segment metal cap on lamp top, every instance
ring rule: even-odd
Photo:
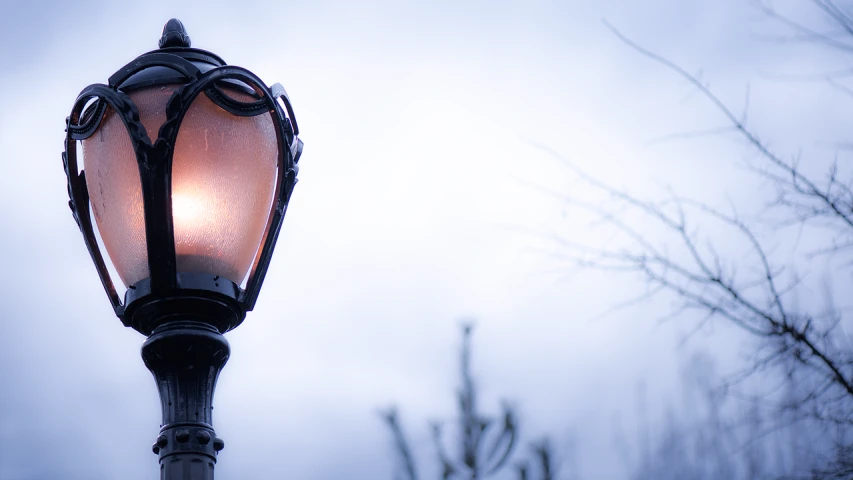
[[[143,360],[158,382],[164,421],[153,450],[160,456],[161,479],[212,479],[214,459],[225,444],[215,436],[212,425],[212,401],[216,380],[229,355],[229,344],[222,335],[240,324],[257,300],[295,183],[303,145],[290,99],[281,84],[268,86],[249,70],[228,64],[213,53],[191,47],[190,38],[180,20],[172,19],[165,25],[158,49],[141,55],[111,75],[107,84],[91,84],[80,93],[66,122],[65,150],[62,155],[68,182],[69,204],[116,315],[126,325],[149,337],[142,347]],[[122,300],[116,289],[118,280],[127,287]],[[83,170],[78,163],[78,147],[82,148]],[[111,276],[106,257],[119,278]]]

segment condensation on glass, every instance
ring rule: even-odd
[[[269,114],[247,117],[236,116],[222,109],[201,93],[192,103],[181,124],[176,141],[172,169],[172,197],[177,271],[218,275],[240,284],[252,265],[264,233],[274,194],[278,152],[274,125]],[[93,212],[107,252],[124,284],[131,285],[149,276],[146,249],[141,185],[137,162],[126,130],[120,118],[109,107],[102,123],[92,137],[83,141],[84,163]],[[165,106],[176,86],[158,86],[135,91],[129,95],[139,110],[140,118],[151,139],[156,139],[160,127],[165,120]],[[226,88],[227,95],[242,101],[252,101],[251,96]]]

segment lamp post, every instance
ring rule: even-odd
[[[158,49],[141,55],[112,75],[107,83],[88,86],[80,93],[66,122],[65,151],[62,156],[68,182],[69,204],[115,312],[121,322],[148,337],[141,348],[144,362],[155,378],[162,408],[162,426],[152,450],[159,455],[161,480],[212,480],[217,453],[225,446],[212,427],[212,402],[216,379],[229,357],[229,344],[222,335],[240,324],[257,299],[296,179],[302,144],[290,100],[279,83],[269,87],[247,69],[228,65],[215,54],[190,47],[190,39],[181,22],[174,18],[165,25]],[[126,290],[121,300],[107,264],[101,244]],[[82,146],[83,166],[78,163],[77,146]]]

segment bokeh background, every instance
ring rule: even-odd
[[[75,2],[5,1],[0,12],[0,268],[0,293],[0,480],[157,478],[157,461],[150,451],[160,420],[156,388],[138,353],[144,338],[115,319],[68,208],[61,158],[64,120],[81,88],[102,81],[135,56],[155,48],[163,24],[173,16],[182,19],[194,44],[288,88],[305,142],[299,180],[258,305],[241,327],[227,335],[233,351],[216,390],[215,427],[227,443],[216,469],[220,478],[392,479],[397,464],[391,437],[377,411],[396,404],[425,478],[438,475],[427,420],[455,418],[461,322],[475,318],[474,369],[484,409],[497,412],[500,398],[516,405],[525,442],[549,434],[564,478],[631,478],[641,454],[637,435],[664,422],[668,408],[691,413],[684,397],[684,372],[700,354],[718,373],[736,370],[752,347],[751,341],[723,322],[697,327],[693,317],[660,321],[673,307],[666,296],[614,311],[619,302],[642,293],[647,286],[638,278],[571,268],[560,262],[557,237],[596,243],[602,234],[595,224],[571,214],[551,192],[583,192],[585,187],[545,146],[597,178],[641,196],[672,188],[714,204],[758,202],[764,193],[743,163],[749,148],[733,137],[667,138],[673,133],[717,127],[725,122],[687,83],[622,43],[601,21],[605,20],[638,43],[678,63],[707,82],[722,99],[739,109],[748,103],[750,120],[776,148],[830,155],[849,128],[851,109],[825,86],[798,78],[843,68],[835,52],[772,38],[782,27],[741,0],[570,1],[292,2],[218,1]],[[806,1],[774,4],[793,18],[821,22],[820,12]],[[849,276],[838,275],[837,289],[849,288]]]

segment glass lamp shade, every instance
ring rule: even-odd
[[[272,118],[267,114],[246,117],[234,115],[221,108],[201,93],[192,103],[180,126],[174,148],[171,172],[171,193],[177,271],[218,275],[240,285],[252,265],[262,239],[273,200],[278,156],[277,138]],[[123,283],[127,286],[149,277],[142,189],[138,164],[125,125],[115,112],[108,107],[98,130],[82,142],[87,185],[94,217],[106,250]],[[157,138],[159,129],[166,119],[165,107],[177,85],[165,85],[136,90],[128,95],[138,108],[141,121],[152,141]],[[231,89],[222,89],[227,95],[244,102],[253,100],[250,95]]]

